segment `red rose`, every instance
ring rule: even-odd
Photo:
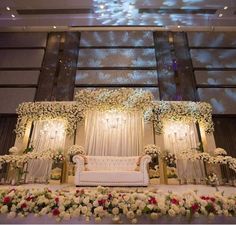
[[[3,202],[4,204],[8,204],[11,200],[12,199],[8,196],[7,196],[3,198]]]
[[[199,204],[198,203],[194,203],[191,207],[191,208],[192,213],[194,213],[198,211],[199,209]]]
[[[209,199],[213,202],[215,202],[215,199],[216,198],[212,197]]]
[[[149,204],[157,204],[157,199],[156,201],[155,197],[150,197],[149,201],[148,199]]]
[[[60,214],[60,210],[59,212],[58,208],[55,208],[55,210],[54,208],[52,212],[53,216],[58,216]]]
[[[171,203],[177,205],[179,205],[179,200],[178,200],[174,198],[172,200],[171,198]]]
[[[55,201],[58,205],[59,201],[59,198],[57,197],[56,196]]]
[[[102,200],[98,200],[99,207],[100,206],[104,206],[106,201],[105,199],[100,199]]]
[[[23,203],[21,206],[22,209],[27,207],[26,203]]]

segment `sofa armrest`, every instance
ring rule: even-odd
[[[79,155],[75,155],[73,158],[73,162],[76,163],[76,168],[77,172],[80,172],[85,170],[85,162],[84,157],[83,157]]]
[[[151,156],[147,155],[145,155],[141,158],[140,165],[140,170],[143,172],[147,171],[147,167],[148,165],[151,161]]]

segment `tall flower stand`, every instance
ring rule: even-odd
[[[64,160],[62,164],[62,170],[60,183],[67,183],[68,181],[68,161],[66,160]]]

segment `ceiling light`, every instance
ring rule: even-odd
[[[180,28],[180,25],[176,26],[179,28]]]
[[[15,18],[15,15],[13,14],[10,16],[13,18]]]
[[[56,29],[56,26],[54,24],[53,28]]]
[[[100,5],[100,9],[104,9],[105,6],[104,5]]]
[[[228,8],[228,6],[226,6],[225,5],[224,10],[227,10]]]
[[[7,6],[6,9],[8,11],[10,11],[11,10],[9,6]]]
[[[220,12],[219,17],[222,17],[224,15],[221,13]]]

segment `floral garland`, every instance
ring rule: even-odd
[[[85,155],[86,154],[84,150],[84,147],[77,145],[72,145],[68,150],[67,154],[71,156],[78,155]]]
[[[89,90],[87,89],[77,92],[75,96],[75,99],[80,107],[85,112],[88,110],[94,109],[102,111],[112,110],[123,111],[134,111],[139,110],[144,112],[145,111],[152,106],[153,96],[149,91],[145,91],[141,89],[122,88],[120,89],[113,89],[111,90],[107,89]]]
[[[49,150],[40,151],[36,151],[28,152],[27,154],[17,155],[1,155],[0,158],[0,167],[1,169],[1,165],[5,163],[11,163],[15,164],[19,166],[21,165],[21,166],[29,160],[34,159],[40,159],[44,160],[48,159],[60,161],[64,160],[63,154],[57,150],[53,150],[49,149]]]
[[[132,192],[128,190],[124,192],[101,187],[98,187],[95,191],[79,189],[75,191],[61,190],[54,191],[47,189],[32,189],[34,190],[24,189],[0,190],[0,213],[4,214],[10,218],[15,218],[16,216],[25,217],[30,214],[37,216],[45,216],[43,215],[53,216],[58,222],[62,220],[68,220],[82,216],[86,218],[87,223],[94,217],[95,222],[100,222],[106,217],[111,217],[114,223],[122,223],[122,218],[126,217],[131,223],[137,223],[140,216],[146,216],[156,221],[161,216],[166,216],[174,217],[179,216],[191,218],[194,216],[236,216],[235,195],[225,196],[221,193],[217,192],[215,194],[199,196],[196,192],[191,191],[182,194],[178,194],[170,192],[166,193],[156,192]]]
[[[82,113],[80,108],[77,104],[73,103],[73,104],[69,103],[59,102],[29,102],[25,103],[21,103],[17,109],[18,117],[17,123],[15,131],[18,137],[23,137],[24,134],[28,123],[33,121],[51,119],[61,119],[65,121],[66,126],[66,130],[68,134],[72,134],[76,128],[77,121],[81,121],[83,117],[82,118]]]
[[[212,108],[210,104],[203,102],[177,102],[157,101],[153,103],[153,115],[152,119],[154,123],[155,132],[158,134],[161,134],[163,130],[163,121],[168,120],[174,121],[195,122],[199,122],[199,123],[204,129],[207,133],[212,133],[214,130],[214,125],[212,119]]]

